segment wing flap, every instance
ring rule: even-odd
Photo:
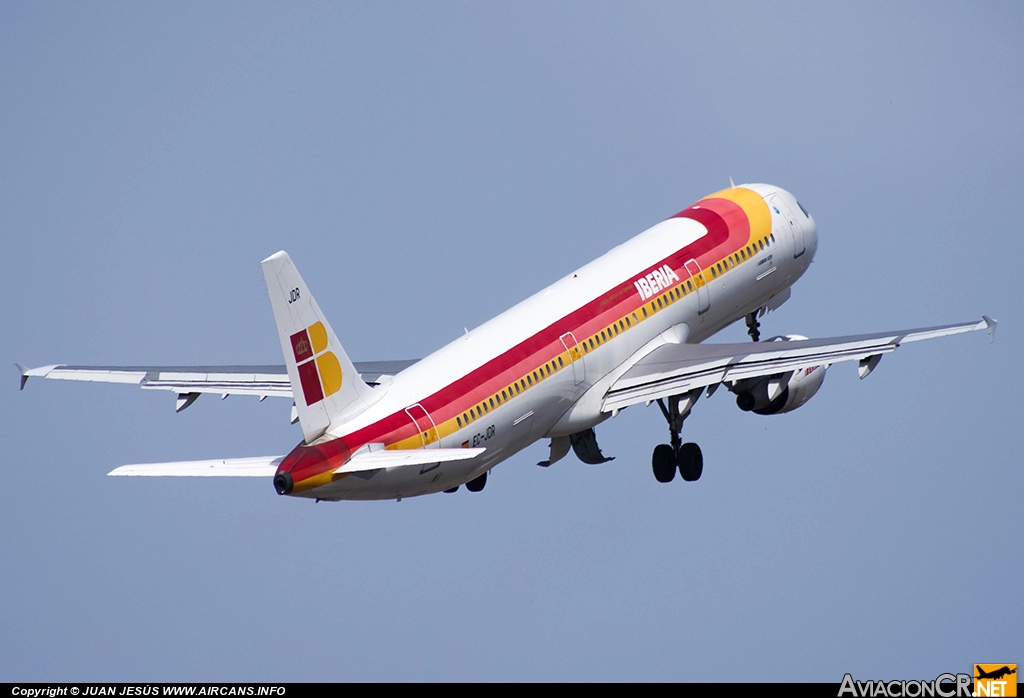
[[[635,404],[682,393],[728,381],[766,376],[813,366],[857,360],[892,352],[903,343],[918,341],[985,329],[993,333],[996,322],[985,316],[981,322],[844,337],[776,342],[725,344],[667,344],[656,349],[640,360],[611,385],[605,396],[602,411],[608,412]]]

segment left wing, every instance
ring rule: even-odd
[[[168,390],[178,393],[178,411],[185,409],[203,393],[226,395],[252,395],[260,397],[293,397],[289,376],[284,365],[261,366],[152,366],[130,367],[54,365],[31,369],[16,363],[21,375],[22,390],[30,377],[41,377],[49,379],[134,384],[146,389]],[[365,381],[373,386],[384,375],[393,375],[413,364],[415,360],[395,361],[355,362],[355,367]]]
[[[641,359],[609,387],[601,411],[608,412],[634,404],[685,393],[724,382],[768,376],[813,366],[856,360],[861,378],[866,377],[876,366],[882,354],[891,352],[904,343],[986,329],[993,340],[997,322],[984,315],[981,322],[845,337],[789,341],[728,344],[667,344],[659,347]]]

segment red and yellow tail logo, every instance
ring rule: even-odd
[[[290,339],[298,369],[304,399],[307,406],[312,405],[337,392],[342,386],[342,372],[340,364],[334,353],[326,350],[328,345],[328,335],[322,322],[317,322],[306,329],[291,335]]]
[[[1009,697],[1017,696],[1017,664],[974,664],[975,697],[988,697],[992,696]]]

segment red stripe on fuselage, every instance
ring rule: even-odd
[[[749,242],[750,234],[750,224],[745,212],[738,204],[727,199],[709,198],[700,201],[695,205],[676,214],[673,218],[687,218],[697,221],[706,227],[711,235],[721,236],[723,229],[725,233],[724,240],[711,248],[693,257],[703,269],[708,268],[737,251]]]
[[[672,218],[689,218],[707,228],[707,234],[572,312],[493,359],[419,402],[432,416],[436,425],[446,422],[531,372],[565,351],[559,337],[570,330],[581,341],[645,305],[633,285],[635,280],[668,263],[683,281],[689,276],[684,267],[687,260],[696,259],[702,268],[709,267],[748,243],[750,227],[746,215],[739,205],[724,199],[705,199],[698,203],[699,208],[687,208]],[[403,409],[344,437],[353,449],[370,442],[392,443],[413,436],[418,429]]]

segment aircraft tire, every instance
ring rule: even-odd
[[[700,447],[696,443],[688,442],[681,446],[677,458],[680,474],[685,481],[690,482],[697,481],[701,476],[703,469],[703,457]]]
[[[458,491],[459,487],[460,486],[456,486],[456,487],[444,490],[445,493],[454,493]]]
[[[485,472],[473,480],[466,483],[466,488],[471,492],[479,492],[483,490],[486,484],[487,476],[487,472]]]
[[[665,483],[671,482],[675,476],[676,466],[676,458],[671,446],[667,444],[661,444],[655,447],[652,458],[652,467],[655,477],[658,482]]]

